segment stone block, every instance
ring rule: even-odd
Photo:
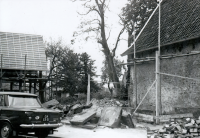
[[[104,109],[102,111],[99,121],[99,125],[106,126],[114,128],[114,127],[118,127],[121,120],[122,108],[120,107],[104,107]]]

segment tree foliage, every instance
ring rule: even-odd
[[[111,99],[113,95],[113,91],[110,85],[111,81],[112,82],[109,77],[108,75],[109,73],[108,63],[105,59],[103,62],[103,67],[101,68],[102,74],[101,79],[103,83],[103,85],[107,83],[108,87],[109,90],[111,94]],[[121,64],[124,62],[119,60],[120,59],[114,58],[114,63],[116,71],[117,76],[119,79],[122,75],[123,77],[122,71],[123,69],[126,70],[125,66]],[[114,82],[115,85],[117,83],[120,84],[120,82]],[[120,90],[122,87],[121,85]],[[122,92],[121,89],[120,92]]]
[[[134,41],[134,34],[135,36],[136,37],[145,24],[149,17],[152,13],[156,7],[158,3],[158,0],[128,0],[128,2],[125,7],[122,8],[121,19],[121,20],[125,27],[126,25],[126,30],[128,33],[128,47],[130,47]],[[130,82],[130,67],[128,67],[127,84],[131,83]],[[128,61],[132,58],[131,55],[128,55]]]
[[[111,81],[109,80],[108,71],[108,63],[105,59],[103,62],[103,67],[101,68],[102,74],[101,79],[103,83],[104,85],[105,83]],[[126,70],[126,67],[123,65],[121,64],[124,62],[116,58],[114,58],[114,63],[116,70],[116,71],[118,78],[122,76],[123,75],[122,72],[123,69]]]
[[[122,8],[121,19],[121,20],[126,27],[126,29],[128,33],[128,46],[130,46],[133,41],[134,30],[135,28],[135,34],[137,35],[144,25],[153,11],[156,7],[158,3],[158,0],[128,0],[128,2],[125,7]]]
[[[86,53],[78,54],[76,53],[68,47],[62,45],[61,41],[57,41],[59,42],[51,42],[47,43],[46,54],[51,60],[51,64],[50,73],[49,77],[53,80],[52,86],[50,87],[58,88],[56,87],[61,88],[62,91],[71,95],[73,95],[76,93],[87,93],[88,77],[88,73],[92,74],[91,75],[91,89],[92,92],[96,92],[100,89],[97,84],[93,82],[93,78],[95,75],[95,71],[96,67],[94,65],[95,60],[92,60],[90,56]]]

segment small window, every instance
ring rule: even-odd
[[[2,95],[0,95],[0,106],[4,106],[4,96]]]

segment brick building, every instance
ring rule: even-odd
[[[200,47],[200,0],[163,0],[161,4],[161,38],[160,36],[161,44],[161,68],[160,72],[185,77],[192,78],[194,79],[189,79],[166,75],[161,75],[161,99],[162,113],[165,114],[174,113],[177,109],[184,108],[198,108],[200,105]],[[155,58],[155,53],[158,49],[158,8],[141,33],[141,34],[136,37],[135,45],[136,47],[136,59],[137,93],[137,99],[138,103],[139,103],[147,91],[147,89],[151,86],[155,79]],[[150,109],[152,105],[155,108],[155,94],[156,96],[155,85],[152,90],[148,94],[144,101],[140,107],[140,109]],[[133,95],[130,95],[131,101],[132,106],[135,106],[136,96],[135,98],[136,91],[133,90],[133,81],[129,88],[129,93],[133,92]],[[133,45],[125,51],[121,56],[129,55],[133,58],[134,50]],[[133,63],[127,63],[131,68],[131,81],[133,78]]]

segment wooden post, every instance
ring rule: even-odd
[[[53,99],[52,84],[52,73],[49,73],[50,77],[49,84],[49,95],[50,99]],[[52,58],[50,56],[50,70],[51,72],[52,64]]]
[[[3,54],[1,54],[1,81],[0,86],[0,90],[2,90],[2,64],[3,60],[2,57],[3,59]]]
[[[29,79],[29,93],[31,93],[32,83],[31,79],[30,81]]]
[[[158,22],[158,47],[159,57],[160,55],[160,36],[161,22],[161,0],[159,0],[159,13],[158,17],[159,15]]]
[[[22,92],[22,80],[20,78],[19,83],[19,92]]]
[[[88,72],[88,81],[87,94],[87,106],[89,104],[90,100],[90,74]]]
[[[25,63],[24,76],[24,91],[26,91],[26,64],[27,54],[25,54]]]
[[[22,78],[22,70],[20,70],[20,74],[19,83],[19,92],[22,92],[22,81],[23,83]]]
[[[138,97],[137,94],[137,79],[136,66],[136,61],[134,61],[133,72],[133,99],[135,99],[135,106],[136,108],[138,104],[137,97]],[[135,92],[135,96],[134,98],[134,94]]]
[[[55,82],[56,81],[55,85],[56,89],[56,93],[55,91],[53,96],[57,99],[57,78],[58,80],[57,73],[57,66],[56,68],[56,76],[55,80],[56,78]]]
[[[159,55],[160,57],[159,53],[160,54],[157,50],[156,53],[156,124],[159,124],[159,116],[161,112],[161,87],[160,72],[160,59]]]
[[[44,103],[44,90],[42,86],[43,85],[43,81],[41,80],[42,78],[42,71],[39,71],[39,96],[41,103]]]
[[[36,94],[36,86],[37,80],[34,80],[34,94]]]
[[[159,13],[158,17],[159,15],[158,20],[158,51],[156,51],[156,124],[159,124],[159,115],[160,115],[162,111],[161,106],[161,86],[160,71],[160,55],[161,51],[160,46],[160,38],[161,22],[161,0],[159,0]]]
[[[13,82],[10,82],[10,91],[13,91]]]
[[[52,83],[52,79],[50,82],[50,89],[51,97],[53,100],[53,96]],[[51,77],[50,76],[50,78],[51,78]]]
[[[138,97],[137,94],[137,79],[136,66],[136,59],[135,61],[136,57],[136,52],[135,39],[135,25],[134,28],[134,66],[133,75],[134,79],[133,86],[133,90],[135,93],[135,105],[136,103],[135,107],[137,107],[138,103],[137,98]]]

